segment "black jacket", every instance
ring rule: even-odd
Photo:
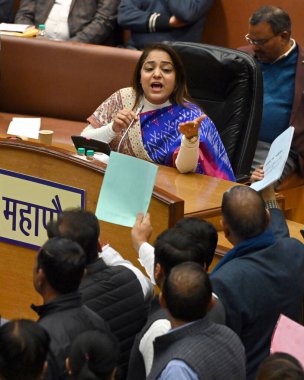
[[[107,44],[112,38],[116,24],[118,0],[72,0],[68,20],[69,31],[71,40],[85,43],[102,44]],[[22,0],[15,18],[15,23],[35,25],[45,24],[51,10],[56,0]]]
[[[147,319],[148,307],[144,300],[142,288],[139,281],[133,271],[123,266],[107,266],[101,258],[95,262],[87,266],[87,273],[80,286],[80,290],[84,304],[103,318],[109,323],[111,330],[118,340],[120,348],[119,367],[125,371],[135,336],[141,329],[144,325]]]
[[[46,379],[59,380],[68,378],[65,367],[65,359],[67,358],[69,348],[72,342],[79,334],[88,330],[98,330],[102,332],[111,330],[104,320],[94,312],[82,304],[81,295],[77,292],[64,295],[47,304],[40,306],[36,306],[32,305],[32,309],[39,315],[38,323],[45,328],[49,334],[51,339],[50,354],[48,361],[48,369]]]

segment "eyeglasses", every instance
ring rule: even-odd
[[[273,36],[267,39],[262,39],[258,40],[252,39],[253,38],[249,37],[249,34],[245,35],[245,37],[246,41],[253,45],[260,46],[264,45],[265,44],[275,37],[278,35],[273,35]]]

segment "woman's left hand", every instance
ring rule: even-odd
[[[191,137],[198,136],[199,134],[199,128],[202,121],[204,119],[208,116],[207,115],[203,115],[191,121],[188,121],[184,123],[180,123],[178,129],[179,127],[179,131],[188,139],[193,138]]]

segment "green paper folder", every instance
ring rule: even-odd
[[[112,151],[109,160],[99,196],[96,211],[96,217],[100,220],[129,227],[133,227],[138,212],[146,213],[148,209],[152,194],[158,168],[155,164],[130,156],[118,153]]]

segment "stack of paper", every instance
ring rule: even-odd
[[[38,139],[39,136],[39,132],[41,124],[41,119],[39,118],[22,118],[14,117],[9,126],[7,132],[7,134],[26,137],[36,139]]]
[[[0,23],[0,34],[11,35],[15,36],[32,37],[38,34],[38,30],[32,25],[16,24],[6,23]]]
[[[0,31],[9,32],[14,32],[23,33],[29,28],[34,28],[34,26],[32,25],[19,24],[7,23],[0,23]]]

